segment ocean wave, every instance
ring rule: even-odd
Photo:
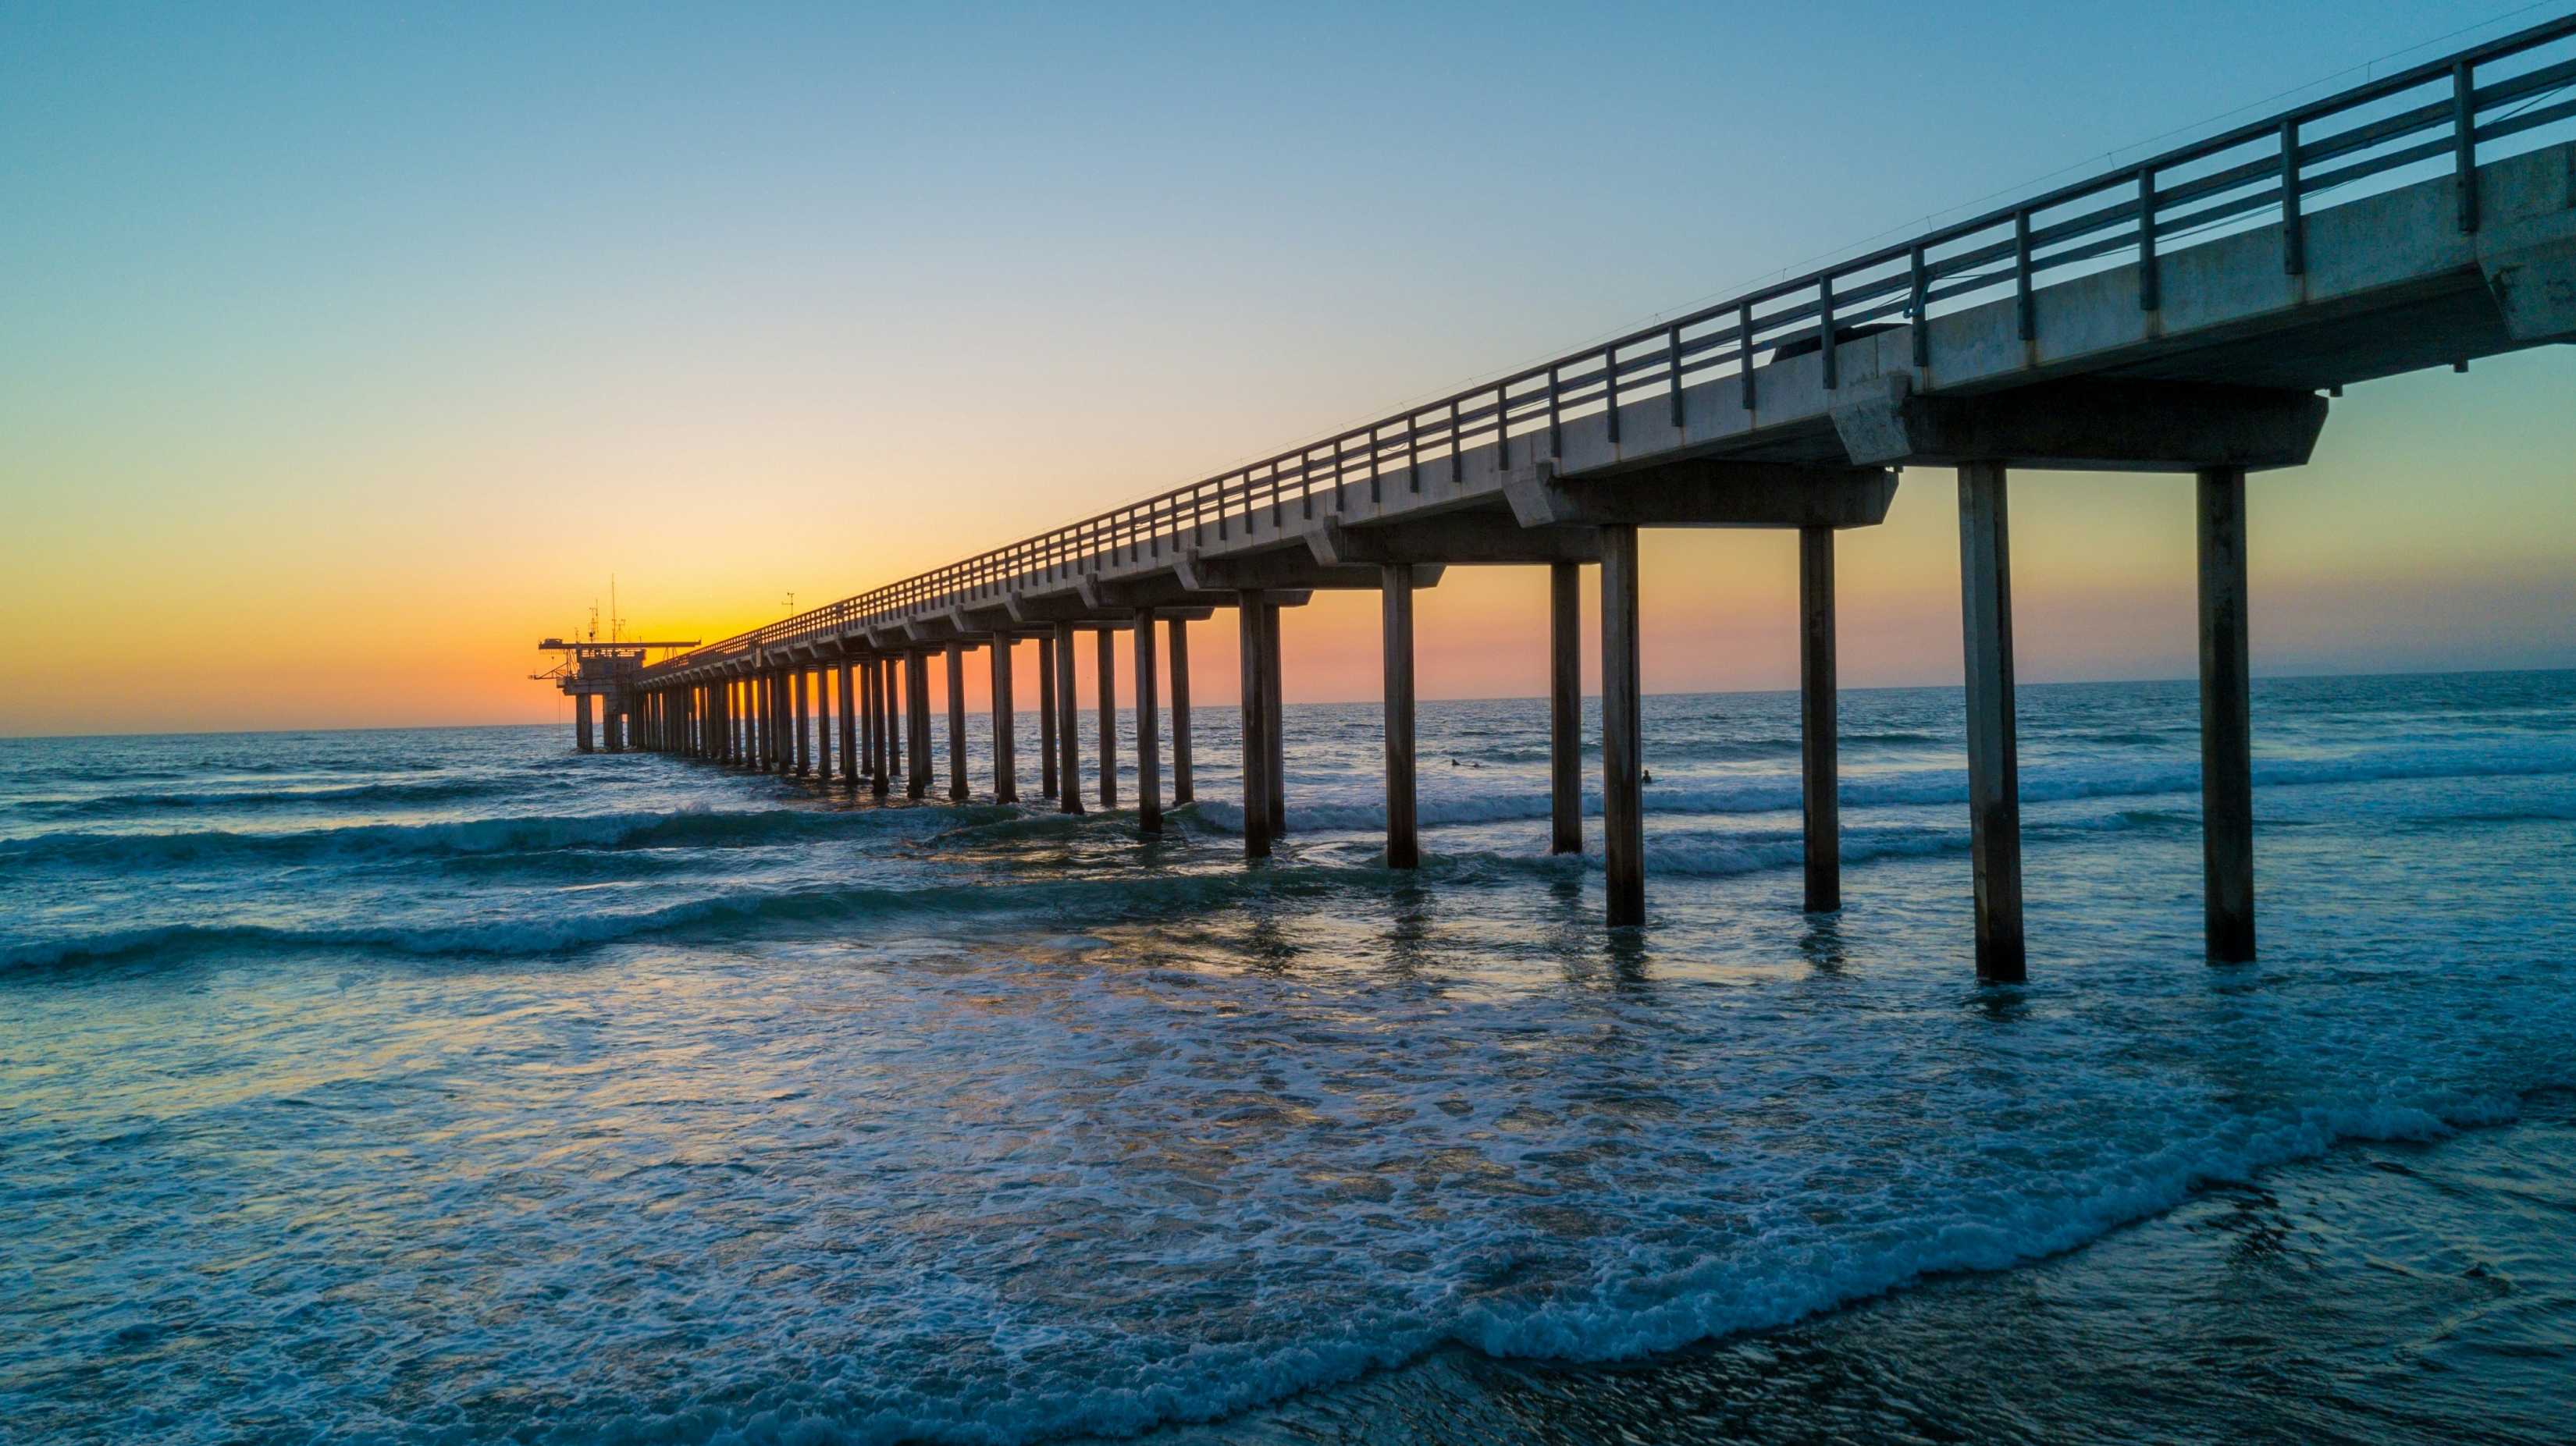
[[[175,811],[330,806],[345,808],[363,806],[412,807],[435,806],[493,797],[523,797],[533,789],[562,790],[574,786],[570,780],[533,781],[523,778],[476,778],[421,782],[372,783],[305,788],[131,792],[82,797],[25,799],[7,811],[34,818],[109,819],[162,816]]]
[[[871,808],[867,809],[688,810],[580,815],[528,815],[423,824],[371,824],[272,832],[209,830],[163,833],[64,832],[0,842],[0,861],[18,865],[67,864],[111,867],[168,867],[247,860],[298,862],[325,858],[396,855],[464,855],[585,849],[746,847],[825,839],[853,834],[933,828],[972,809]]]
[[[2423,779],[2543,776],[2576,773],[2576,748],[2546,746],[2386,749],[2333,757],[2256,759],[2255,785],[2272,788]],[[2079,765],[2025,764],[2020,773],[2020,799],[2028,804],[2199,792],[2198,762],[2157,760]],[[1647,814],[1750,814],[1794,810],[1801,805],[1801,783],[1794,775],[1719,782],[1671,782],[1648,785],[1641,794]],[[1966,770],[1962,767],[1843,777],[1837,794],[1845,808],[1964,805],[1968,797]],[[1424,791],[1416,806],[1423,826],[1532,819],[1549,817],[1553,808],[1546,792],[1514,789],[1481,796]],[[1384,805],[1376,802],[1300,802],[1292,792],[1287,811],[1290,831],[1365,831],[1385,828]],[[1221,800],[1203,800],[1199,806],[1211,824],[1228,832],[1240,832],[1241,807]],[[1581,797],[1584,816],[1598,817],[1602,807],[1599,791],[1588,788]]]
[[[914,887],[825,886],[747,889],[627,910],[530,909],[505,921],[393,923],[326,923],[303,927],[234,923],[182,924],[106,930],[0,945],[0,971],[238,950],[279,953],[358,948],[425,956],[534,956],[569,952],[604,944],[680,934],[714,925],[728,941],[765,927],[931,918],[1071,915],[1094,927],[1103,922],[1230,906],[1254,898],[1318,893],[1359,875],[1360,871],[1316,865],[1278,865],[1258,870],[1132,878],[1059,878],[1000,886],[979,882]]]

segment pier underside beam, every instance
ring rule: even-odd
[[[1853,461],[1873,465],[1962,465],[1982,461],[2048,469],[2189,472],[2217,464],[2257,470],[2306,464],[2327,416],[2328,400],[2310,391],[2106,378],[2075,378],[1968,396],[1916,394],[1909,377],[1900,374],[1854,390],[1832,413],[1836,430]]]
[[[1316,564],[1327,568],[1405,564],[1470,565],[1547,565],[1561,563],[1598,563],[1602,544],[1595,528],[1567,526],[1522,526],[1510,512],[1489,510],[1449,513],[1426,519],[1382,525],[1353,526],[1331,523],[1305,536]]]
[[[1525,527],[1860,527],[1883,522],[1897,485],[1896,475],[1881,466],[1843,468],[1714,459],[1690,459],[1616,472],[1559,475],[1544,460],[1534,472],[1506,480],[1503,491],[1516,519]]]

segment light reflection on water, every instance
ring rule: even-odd
[[[37,1438],[759,1440],[803,1420],[824,1438],[1006,1440],[1209,1416],[1424,1355],[1598,1361],[1787,1320],[1934,1271],[1995,1268],[2071,1247],[2184,1199],[2190,1184],[2321,1151],[2337,1136],[2414,1138],[2510,1117],[2530,1091],[2573,1084],[2563,882],[2576,838],[2576,676],[2267,684],[2260,718],[2264,964],[2202,966],[2189,691],[2156,686],[2028,690],[2033,988],[1979,992],[1967,966],[1953,694],[1853,694],[1849,824],[1857,845],[1841,917],[1796,913],[1792,710],[1781,697],[1652,700],[1652,928],[1608,936],[1588,866],[1547,857],[1536,704],[1427,706],[1428,834],[1420,879],[1374,868],[1372,713],[1293,709],[1291,810],[1312,822],[1272,865],[1246,869],[1223,825],[1222,718],[1201,715],[1203,807],[1167,843],[1139,846],[1128,817],[845,805],[835,794],[642,756],[568,759],[552,730],[6,744],[0,757],[0,1236],[0,1414]]]

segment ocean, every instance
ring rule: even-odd
[[[1420,873],[1380,869],[1376,706],[1288,708],[1288,836],[1267,864],[1241,859],[1231,709],[1197,712],[1200,801],[1141,842],[1131,813],[892,801],[649,754],[576,756],[563,727],[0,740],[0,1442],[1017,1442],[1162,1431],[1174,1440],[2576,1440],[2576,672],[2257,681],[2255,723],[2261,962],[2202,962],[2196,699],[2189,684],[2040,685],[2019,691],[2031,983],[1980,989],[1972,973],[1961,707],[1957,690],[1852,690],[1843,696],[1845,910],[1800,913],[1795,695],[1652,696],[1645,705],[1649,926],[1603,928],[1598,854],[1548,857],[1543,702],[1425,703]],[[1023,791],[1035,794],[1035,715],[1019,719]]]

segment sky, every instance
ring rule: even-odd
[[[26,5],[0,0],[0,735],[492,723],[568,718],[531,644],[577,628],[614,585],[629,634],[715,639],[1229,467],[1956,212],[2558,12],[2565,3],[2213,3],[1152,7]],[[2310,466],[2252,480],[2253,666],[2267,674],[2576,666],[2576,352],[2560,346],[2346,389]],[[2013,484],[2016,627],[2023,681],[2191,676],[2194,662],[2189,478],[2018,473]],[[1644,665],[1650,692],[1794,685],[1794,541],[1782,533],[1650,532],[1643,543]],[[1883,526],[1842,537],[1842,678],[1852,687],[1955,683],[1960,673],[1954,480],[1916,468]],[[1424,697],[1532,696],[1545,687],[1544,571],[1460,568],[1417,602]],[[1341,594],[1290,616],[1284,642],[1292,702],[1377,696],[1375,598]],[[1230,624],[1194,637],[1201,700],[1231,698]]]

